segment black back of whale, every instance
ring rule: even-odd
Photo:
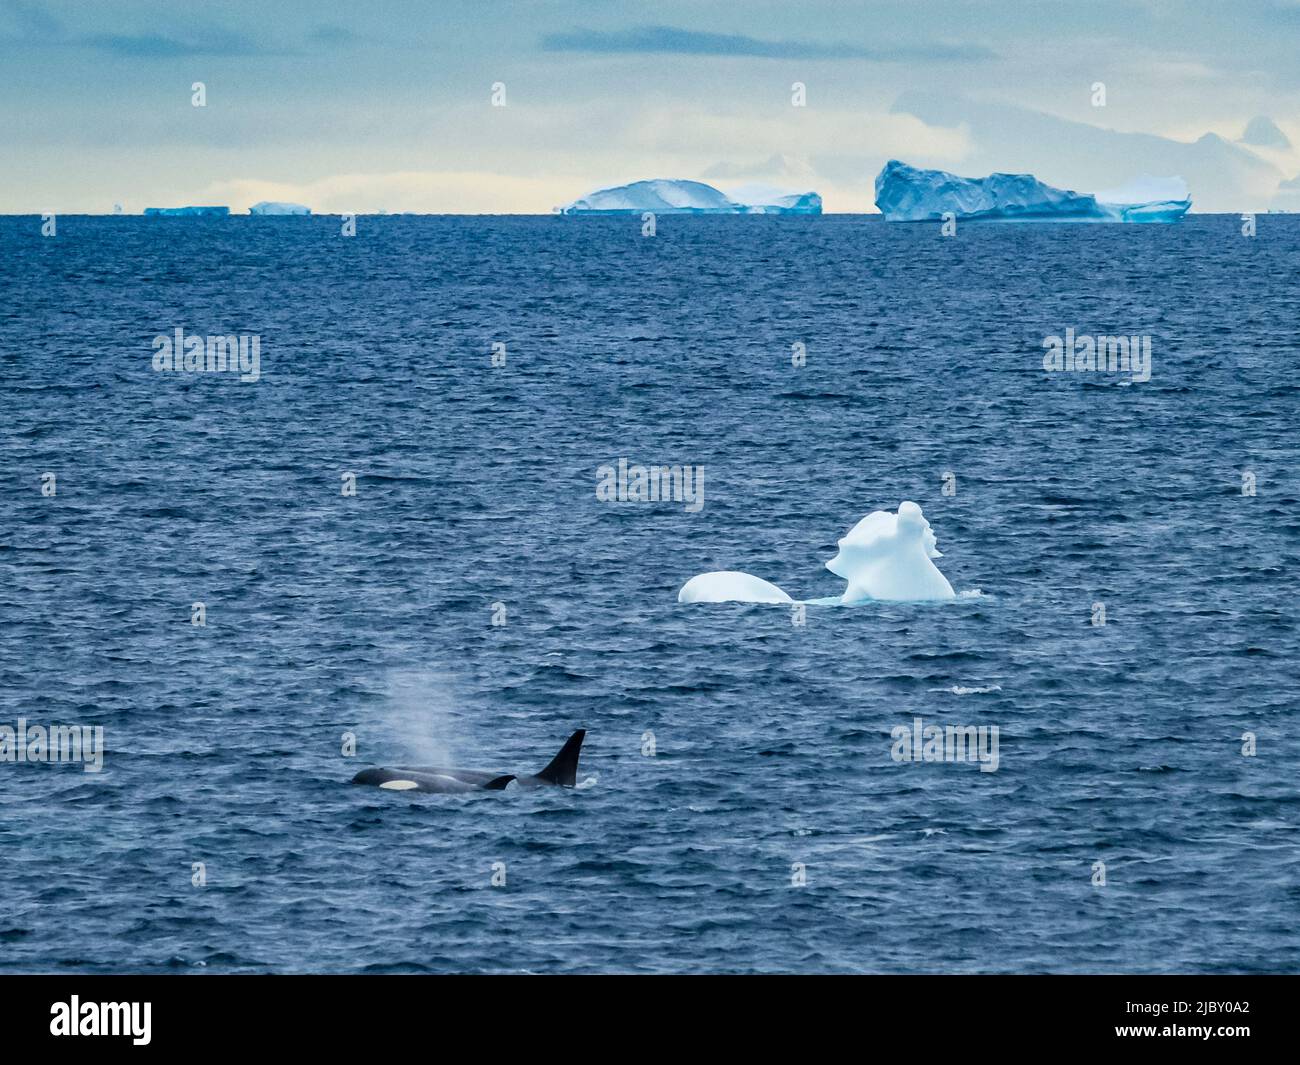
[[[388,787],[393,790],[411,790],[435,793],[458,793],[479,790],[502,790],[512,781],[516,779],[512,774],[493,777],[489,774],[472,774],[473,779],[465,779],[455,774],[465,772],[431,767],[423,770],[392,769],[377,767],[360,771],[353,779],[352,783]],[[480,780],[479,776],[491,779]]]
[[[415,785],[401,790],[444,793],[478,790],[502,790],[513,780],[525,788],[552,786],[575,787],[579,755],[585,736],[585,729],[575,731],[548,765],[537,774],[529,776],[504,775],[474,770],[440,767],[378,767],[360,771],[353,779],[352,783],[379,786],[407,783]]]

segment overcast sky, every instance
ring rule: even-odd
[[[237,211],[260,199],[295,199],[319,211],[544,212],[602,186],[653,177],[701,178],[723,187],[754,183],[821,192],[828,211],[871,211],[874,175],[889,157],[973,175],[996,169],[1030,169],[1047,180],[1083,191],[1116,186],[1139,174],[1183,172],[1199,209],[1261,210],[1300,166],[1300,0],[1091,0],[1087,3],[945,0],[854,3],[846,0],[620,3],[611,0],[295,2],[291,0],[168,3],[0,0],[0,212],[94,212],[196,203],[228,204]],[[806,84],[807,107],[791,106],[794,82]],[[206,107],[191,106],[193,82],[206,86]],[[504,83],[506,107],[492,107],[492,85]],[[1105,107],[1093,106],[1096,82],[1105,84]]]

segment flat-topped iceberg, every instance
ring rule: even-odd
[[[146,208],[143,213],[147,216],[162,217],[190,217],[201,216],[224,217],[229,215],[229,206],[185,206],[183,207],[161,208]]]
[[[790,192],[763,184],[749,184],[731,188],[726,193],[727,197],[737,204],[743,205],[749,213],[821,214],[822,210],[822,198],[815,192]]]
[[[824,605],[852,605],[873,600],[918,602],[950,600],[956,597],[951,585],[932,560],[941,557],[933,531],[916,502],[903,501],[896,512],[875,511],[863,518],[838,543],[838,554],[826,564],[826,568],[847,582],[843,595],[811,602]],[[739,571],[715,571],[694,576],[679,590],[679,603],[791,603],[795,601],[779,587],[759,577]]]
[[[249,208],[250,215],[267,216],[306,216],[311,214],[310,208],[300,204],[286,202],[262,201]]]
[[[973,220],[1080,222],[1173,222],[1179,220],[1192,205],[1181,179],[1141,179],[1128,189],[1094,195],[1055,188],[1028,174],[995,173],[983,178],[964,178],[944,171],[921,169],[891,159],[875,180],[876,204],[887,221],[941,221],[949,212],[958,219]],[[1144,191],[1157,191],[1157,196],[1144,200],[1134,199]]]
[[[794,193],[778,196],[771,203],[751,204],[749,209],[752,213],[775,214],[822,214],[822,199],[815,191],[804,193]]]
[[[821,214],[822,199],[816,192],[786,193],[772,190],[759,197],[764,202],[744,202],[729,196],[713,186],[697,181],[670,179],[651,179],[596,191],[558,210],[562,214],[637,214],[645,212],[660,214]]]

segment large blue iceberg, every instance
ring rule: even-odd
[[[1129,188],[1094,195],[1055,188],[1028,174],[994,173],[985,178],[964,178],[944,171],[921,169],[891,159],[875,180],[876,204],[887,221],[940,221],[950,212],[957,219],[1015,221],[1164,223],[1178,221],[1192,205],[1181,179],[1141,179]]]
[[[224,217],[229,215],[229,208],[225,206],[186,206],[170,208],[145,208],[144,215],[158,217],[190,217],[201,216]]]
[[[814,192],[784,194],[777,192],[762,198],[763,202],[740,202],[712,186],[698,181],[667,179],[652,179],[599,190],[558,209],[561,214],[597,214],[602,215],[651,213],[662,214],[822,214],[821,196]]]

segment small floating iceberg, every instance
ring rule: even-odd
[[[876,204],[887,221],[941,221],[948,212],[960,220],[1162,223],[1178,221],[1191,207],[1183,180],[1140,178],[1128,189],[1092,195],[1048,186],[1030,174],[995,173],[983,178],[964,178],[944,171],[919,169],[893,159],[887,163],[875,180]]]
[[[838,542],[839,553],[825,565],[827,569],[846,580],[847,587],[840,601],[847,604],[873,599],[892,601],[930,601],[956,598],[951,585],[931,560],[943,556],[937,549],[936,537],[918,505],[913,502],[902,502],[896,514],[878,510],[863,518]]]
[[[734,199],[713,186],[697,181],[669,179],[655,179],[634,182],[627,185],[598,190],[557,210],[562,214],[595,214],[600,215],[652,213],[661,214],[821,214],[822,198],[816,192],[788,193],[772,190],[760,197],[764,201],[749,203]]]
[[[286,202],[262,201],[249,208],[249,215],[266,216],[307,216],[311,214],[311,208],[300,204]]]
[[[732,187],[725,193],[732,201],[745,207],[745,213],[778,214],[822,214],[822,198],[817,192],[788,192],[771,186],[759,184],[750,184],[738,187]]]
[[[848,605],[874,600],[913,602],[950,600],[956,598],[953,588],[932,560],[943,557],[937,548],[936,537],[917,503],[906,501],[900,504],[897,513],[876,510],[862,519],[838,542],[838,553],[825,566],[848,583],[842,596],[817,602]],[[691,577],[678,593],[679,603],[745,602],[750,603],[795,603],[787,593],[764,579],[739,571],[715,571]]]
[[[678,601],[685,603],[710,603],[733,602],[758,603],[793,603],[792,598],[777,586],[765,580],[740,571],[715,571],[698,575],[690,579],[679,592]]]
[[[158,217],[224,217],[229,215],[229,206],[185,206],[183,207],[161,208],[152,207],[144,209],[144,215]]]

